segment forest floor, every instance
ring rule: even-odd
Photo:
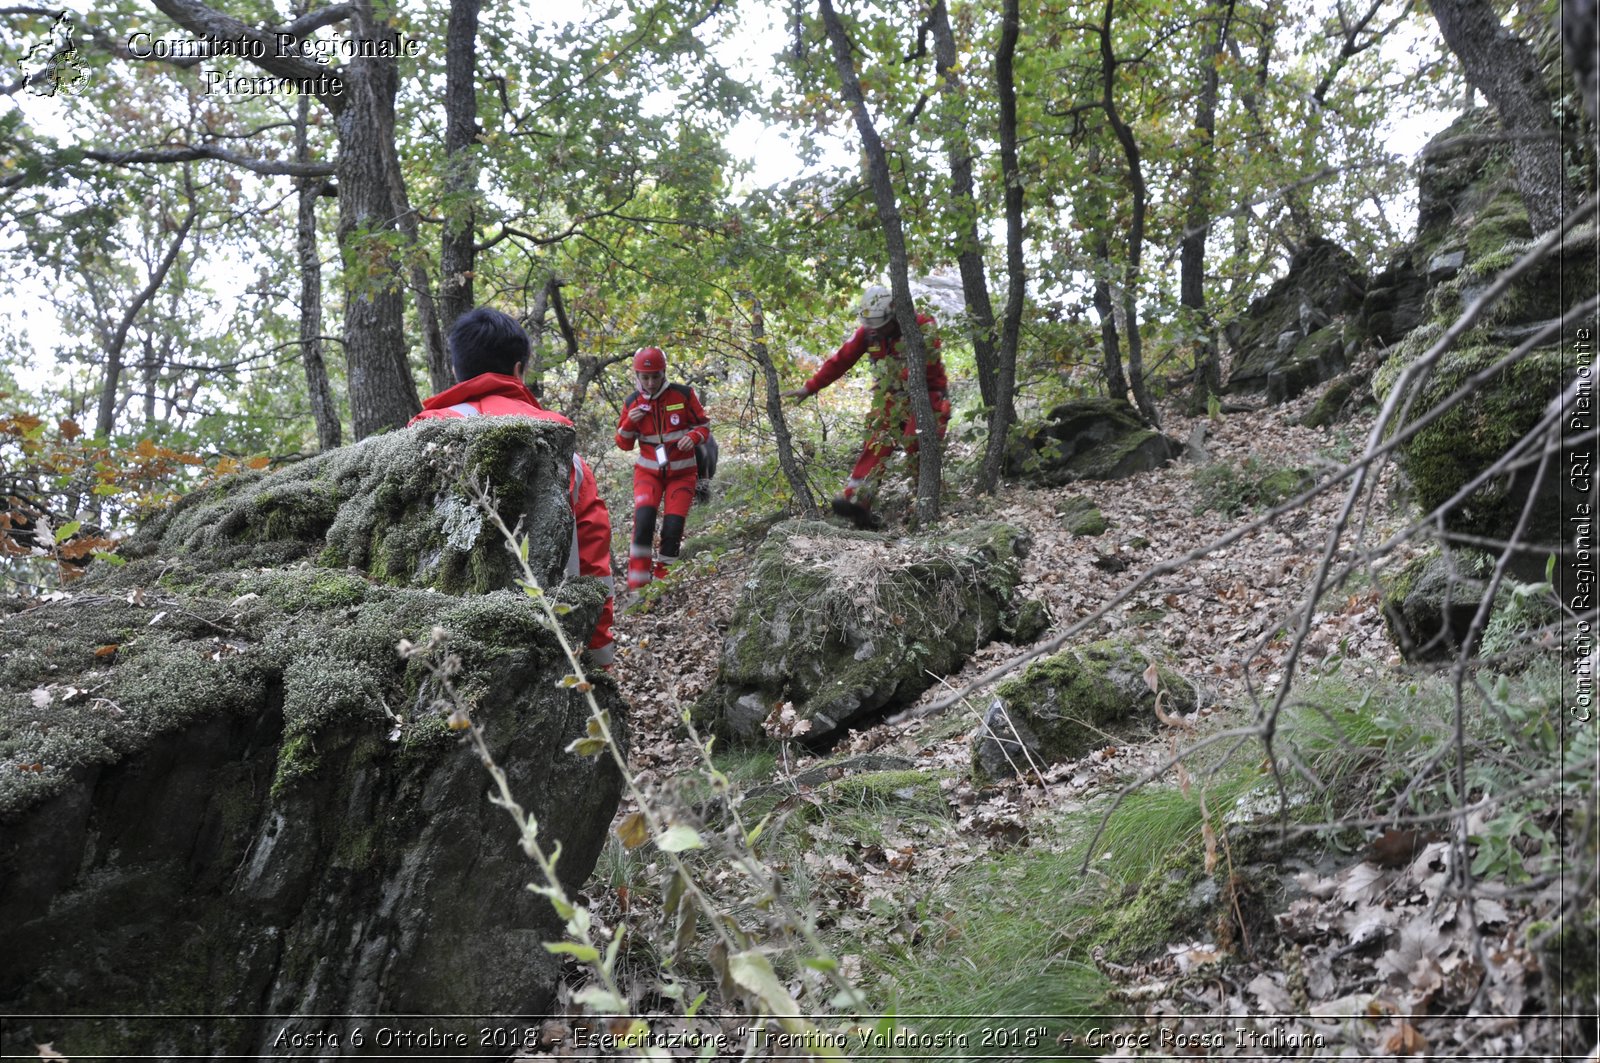
[[[1504,1059],[1555,1042],[1558,1021],[1520,1014],[1554,1008],[1539,995],[1539,967],[1527,945],[1531,920],[1560,906],[1559,880],[1515,889],[1479,880],[1464,901],[1453,890],[1449,847],[1427,835],[1408,834],[1403,857],[1382,850],[1401,834],[1343,824],[1338,845],[1322,844],[1249,939],[1230,941],[1202,926],[1143,962],[1120,966],[1095,958],[1110,987],[1097,1043],[1079,1042],[1071,1051],[1123,1055],[1442,1055]],[[860,944],[842,958],[846,975],[882,978],[884,960],[859,954],[873,948],[908,956],[925,944],[901,916],[909,897],[927,898],[975,864],[1054,843],[1065,809],[1110,808],[1111,799],[1136,779],[1160,773],[1168,786],[1192,782],[1176,753],[1199,734],[1248,725],[1274,699],[1312,581],[1349,492],[1341,485],[1176,571],[1152,579],[1074,638],[1072,645],[1120,634],[1165,649],[1206,696],[1202,707],[1139,744],[1107,747],[1029,777],[981,787],[972,780],[970,739],[991,696],[987,688],[938,713],[921,709],[1028,649],[991,643],[907,711],[854,734],[819,759],[790,744],[756,784],[808,789],[793,780],[816,763],[869,752],[896,756],[938,775],[945,808],[942,822],[901,818],[871,844],[854,842],[800,856],[817,890],[807,900],[817,924]],[[1033,536],[1021,590],[1049,604],[1055,631],[1097,610],[1158,562],[1176,558],[1261,517],[1261,507],[1198,474],[1204,462],[1260,473],[1291,466],[1321,478],[1361,450],[1372,414],[1328,430],[1298,426],[1314,395],[1285,406],[1198,418],[1163,409],[1165,434],[1182,441],[1204,426],[1204,455],[1126,480],[1043,490],[1010,484],[993,498],[964,498],[947,506],[946,521],[1003,520],[1024,527]],[[617,679],[632,706],[633,764],[645,789],[665,793],[680,779],[702,776],[701,751],[686,735],[680,716],[714,680],[724,631],[741,590],[748,553],[732,550],[711,563],[688,564],[657,599],[620,617]],[[1295,679],[1338,665],[1348,679],[1408,676],[1381,617],[1378,584],[1370,572],[1320,597],[1301,650]],[[591,888],[596,907],[620,921],[649,925],[658,897],[615,876]],[[1380,481],[1359,532],[1339,540],[1343,559],[1407,523]],[[1099,537],[1075,537],[1062,527],[1062,502],[1075,495],[1090,498],[1110,524]],[[1208,873],[1220,857],[1209,821],[1202,841]],[[1378,567],[1401,565],[1419,549],[1403,546],[1380,559]]]

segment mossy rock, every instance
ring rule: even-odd
[[[1428,280],[1414,265],[1415,252],[1398,256],[1370,282],[1354,324],[1356,339],[1369,345],[1388,346],[1398,342],[1424,319],[1424,303],[1428,289]]]
[[[1372,406],[1374,402],[1370,389],[1370,373],[1351,373],[1333,380],[1324,391],[1315,404],[1299,421],[1305,427],[1318,428],[1330,427],[1348,421],[1358,410]]]
[[[1042,601],[1034,599],[1024,599],[1019,605],[1014,615],[1002,618],[1002,631],[1007,641],[1021,646],[1032,643],[1044,635],[1050,628],[1054,621],[1047,605]]]
[[[1367,283],[1364,272],[1351,254],[1329,240],[1314,238],[1293,256],[1286,274],[1262,296],[1253,301],[1243,317],[1229,327],[1229,337],[1234,353],[1233,367],[1226,388],[1231,392],[1267,390],[1272,374],[1305,357],[1307,351],[1296,352],[1302,342],[1341,317],[1352,315],[1360,308]]]
[[[1600,253],[1595,225],[1589,224],[1568,234],[1558,249],[1534,263],[1480,316],[1478,328],[1485,329],[1508,349],[1517,344],[1504,342],[1508,339],[1517,340],[1533,326],[1559,318],[1570,306],[1596,291],[1600,281],[1596,261]],[[1507,270],[1530,252],[1538,243],[1533,237],[1485,233],[1476,229],[1467,229],[1461,238],[1465,245],[1461,270],[1431,288],[1424,306],[1428,319],[1442,326],[1450,324]],[[1560,341],[1560,333],[1550,343]]]
[[[1408,563],[1391,579],[1386,579],[1380,606],[1390,635],[1405,658],[1413,662],[1444,660],[1458,652],[1482,603],[1493,561],[1483,552],[1466,549],[1445,552],[1435,549]]]
[[[1415,434],[1399,449],[1399,465],[1423,514],[1448,505],[1442,517],[1447,533],[1509,541],[1527,507],[1530,518],[1520,537],[1526,542],[1548,543],[1561,541],[1559,494],[1562,477],[1545,476],[1540,497],[1530,500],[1536,469],[1524,467],[1486,481],[1458,502],[1450,501],[1533,430],[1548,399],[1558,395],[1569,377],[1568,366],[1561,350],[1538,350],[1477,386],[1472,393]],[[1507,348],[1476,329],[1442,357],[1412,405],[1413,418],[1428,412],[1468,381],[1503,358]],[[1426,346],[1433,331],[1419,328],[1390,361],[1396,370],[1385,375],[1382,385],[1392,386],[1399,366]],[[1533,576],[1542,568],[1543,556],[1529,556],[1517,569]]]
[[[563,932],[547,902],[525,889],[532,875],[514,822],[484,796],[492,784],[474,750],[445,725],[446,691],[439,675],[396,649],[443,629],[454,664],[450,680],[548,849],[560,845],[562,883],[575,891],[594,865],[621,792],[615,765],[567,752],[591,719],[586,698],[560,682],[572,670],[538,602],[516,589],[458,596],[438,593],[424,563],[408,562],[410,586],[390,585],[401,571],[317,566],[344,521],[350,543],[396,537],[458,489],[446,451],[454,444],[497,497],[509,522],[534,531],[538,571],[561,570],[573,526],[565,498],[572,436],[487,417],[446,430],[416,429],[308,461],[281,475],[231,478],[152,522],[125,566],[94,569],[59,598],[4,615],[0,636],[0,920],[14,949],[0,968],[0,1009],[31,1019],[6,1023],[4,1048],[50,1041],[74,1056],[269,1056],[284,1015],[456,1014],[431,1025],[472,1036],[469,1014],[537,1012],[553,1004],[561,965],[540,947]],[[582,641],[606,594],[598,580],[576,579],[551,587],[569,640]],[[458,552],[462,572],[504,574],[504,547],[487,535]],[[72,1014],[80,1008],[132,1016],[173,1012],[238,1016],[218,1023],[137,1023]],[[626,710],[610,678],[596,676],[592,692],[626,744]],[[346,1038],[359,1019],[329,1019],[325,1028]],[[541,519],[540,508],[559,509],[566,519]],[[428,468],[400,468],[405,452]]]
[[[1077,481],[1120,479],[1162,467],[1182,452],[1181,444],[1147,427],[1129,404],[1120,401],[1101,399],[1072,402],[1055,407],[1041,421],[1019,428],[1009,440],[1004,468],[1007,476],[1047,486],[1059,486]]]
[[[143,525],[122,551],[127,557],[190,555],[216,565],[269,567],[309,558],[329,568],[353,568],[380,582],[461,594],[512,586],[518,573],[502,539],[476,504],[470,482],[491,485],[500,515],[511,528],[520,521],[532,547],[529,560],[536,576],[548,586],[561,580],[572,533],[572,514],[566,495],[574,436],[571,427],[526,418],[488,417],[428,421],[408,430],[382,434],[269,473],[242,473],[196,491]]]
[[[1407,258],[1430,285],[1420,323],[1395,346],[1373,377],[1373,392],[1385,400],[1400,378],[1503,273],[1536,246],[1498,123],[1487,107],[1463,115],[1424,149],[1419,184],[1419,231]],[[1573,370],[1563,348],[1571,328],[1511,367],[1477,384],[1471,397],[1440,416],[1401,446],[1398,461],[1424,514],[1448,505],[1442,521],[1448,535],[1509,541],[1527,509],[1531,521],[1520,531],[1521,542],[1548,544],[1565,540],[1559,524],[1559,475],[1546,476],[1538,497],[1532,497],[1535,471],[1524,467],[1490,479],[1458,503],[1450,501],[1501,459],[1535,427],[1547,403],[1570,382]],[[1592,223],[1567,235],[1562,245],[1521,274],[1454,344],[1406,407],[1412,419],[1427,415],[1463,384],[1501,360],[1538,329],[1599,288],[1597,230]],[[1514,572],[1535,579],[1545,559],[1530,551],[1513,555]]]
[[[950,535],[898,538],[838,528],[824,522],[789,521],[775,527],[757,554],[724,642],[717,679],[695,708],[696,714],[724,734],[743,741],[764,739],[763,721],[783,702],[792,702],[805,742],[826,742],[851,727],[909,702],[1002,632],[1002,620],[1021,604],[1016,589],[1028,541],[1022,530],[1003,524],[981,524]]]
[[[1332,326],[1312,332],[1296,344],[1287,360],[1269,371],[1267,381],[1267,399],[1270,404],[1280,404],[1290,401],[1306,391],[1344,371],[1347,365],[1343,328]]]
[[[1443,253],[1467,246],[1469,233],[1475,247],[1531,236],[1526,210],[1517,192],[1508,149],[1492,108],[1484,107],[1466,111],[1424,147],[1419,162],[1418,193],[1418,231],[1413,258],[1421,270]]]
[[[1024,673],[999,687],[982,724],[972,737],[974,771],[982,779],[1002,779],[1023,771],[1082,757],[1097,748],[1147,732],[1155,726],[1155,694],[1144,675],[1154,663],[1166,711],[1176,713],[1192,711],[1196,705],[1196,689],[1161,660],[1151,658],[1144,649],[1121,640],[1108,640],[1061,652],[1030,665]]]
[[[1108,522],[1091,500],[1078,496],[1071,496],[1062,500],[1059,505],[1058,518],[1063,527],[1072,535],[1078,537],[1094,537],[1102,534],[1110,528]]]
[[[1309,488],[1316,481],[1310,470],[1296,467],[1272,467],[1252,456],[1238,466],[1216,461],[1194,471],[1193,478],[1199,497],[1194,508],[1197,513],[1213,510],[1236,516],[1256,507],[1273,507]]]

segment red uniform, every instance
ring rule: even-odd
[[[888,456],[903,446],[908,454],[916,451],[916,423],[905,387],[909,372],[901,352],[901,337],[894,323],[879,331],[860,326],[802,387],[811,395],[837,380],[866,354],[875,380],[874,407],[867,417],[865,443],[842,493],[846,500],[854,501],[857,489]],[[943,437],[951,409],[947,396],[948,381],[940,353],[940,340],[933,334],[934,318],[920,313],[916,320],[926,340],[926,376],[930,401],[938,419],[939,436]]]
[[[616,655],[613,636],[614,602],[610,549],[611,525],[608,511],[598,493],[593,472],[582,458],[574,453],[569,481],[569,496],[575,519],[574,537],[568,560],[568,574],[598,577],[605,583],[609,591],[588,647],[591,661],[608,667]],[[524,416],[571,426],[572,422],[564,416],[544,409],[519,379],[505,374],[487,373],[476,376],[424,401],[423,410],[409,422],[480,415],[499,416]]]
[[[693,502],[697,478],[697,463],[694,448],[711,437],[708,417],[695,391],[687,385],[667,383],[652,397],[634,391],[624,403],[615,442],[624,451],[638,450],[634,468],[635,533],[628,562],[628,587],[636,591],[676,562],[683,523]],[[656,510],[664,510],[661,551],[658,557],[653,548]],[[637,422],[631,415],[636,408],[646,411]],[[686,449],[679,445],[686,438],[692,444]]]

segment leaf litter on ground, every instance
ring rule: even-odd
[[[1533,916],[1559,906],[1551,888],[1516,905],[1479,897],[1470,913],[1447,885],[1453,851],[1435,841],[1392,870],[1355,858],[1331,874],[1300,874],[1295,899],[1276,915],[1277,956],[1238,956],[1214,941],[1172,943],[1165,956],[1126,969],[1102,964],[1124,1009],[1120,1029],[1130,1036],[1157,1031],[1194,1045],[1217,1035],[1217,1016],[1237,1016],[1210,1055],[1441,1055],[1502,1059],[1554,1035],[1548,1021],[1519,1018],[1540,980],[1538,965],[1525,943]],[[803,858],[820,888],[812,898],[818,924],[846,929],[863,941],[905,941],[912,931],[900,917],[914,883],[919,898],[966,865],[1050,836],[1039,827],[1168,761],[1167,738],[1105,747],[1027,777],[981,787],[970,778],[969,726],[957,729],[909,712],[847,736],[829,755],[890,751],[938,773],[949,820],[899,825],[894,839],[863,847],[833,837]],[[1178,571],[1156,578],[1081,634],[1081,642],[1129,633],[1168,648],[1209,695],[1200,717],[1261,703],[1283,680],[1293,623],[1343,500],[1343,489],[1323,492],[1301,508]],[[1001,520],[1023,527],[1033,539],[1019,589],[1048,606],[1057,630],[1095,611],[1151,565],[1217,538],[1248,520],[1201,507],[1192,467],[1181,462],[1124,480],[1042,489],[1007,484],[994,496],[954,504],[945,520]],[[726,626],[742,587],[750,556],[729,552],[711,566],[683,565],[647,610],[630,611],[619,622],[618,684],[633,707],[631,763],[648,789],[696,775],[703,755],[682,731],[682,714],[714,681]],[[1209,419],[1163,409],[1166,434],[1185,439],[1204,421],[1208,460],[1239,464],[1264,453],[1308,467],[1328,466],[1329,433],[1294,423],[1317,394],[1281,406]],[[1330,590],[1315,606],[1298,667],[1308,673],[1336,660],[1359,675],[1376,677],[1401,666],[1370,578]],[[992,642],[920,699],[924,704],[1015,658],[1021,648]],[[1065,499],[1089,495],[1110,526],[1100,537],[1074,537],[1058,517]],[[853,571],[897,550],[892,540],[850,559],[802,549],[805,562]],[[775,780],[790,779],[817,759],[800,744],[786,743],[774,769]],[[590,886],[595,904],[616,920],[650,918],[648,898],[622,912],[603,884]],[[1374,567],[1402,566],[1421,549],[1401,544]],[[1389,483],[1380,477],[1370,513],[1385,513]],[[1368,429],[1364,420],[1344,427],[1357,439]],[[1161,1053],[1121,1047],[1111,1057]]]

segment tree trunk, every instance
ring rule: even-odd
[[[792,494],[803,515],[817,520],[821,515],[809,485],[799,464],[795,459],[791,436],[782,409],[781,378],[773,362],[765,340],[764,315],[761,302],[747,293],[740,293],[751,301],[751,325],[752,353],[763,374],[765,385],[765,403],[781,468],[790,486]]]
[[[409,201],[397,153],[391,143],[387,167],[394,216],[400,230],[413,250],[407,256],[411,287],[416,303],[417,317],[422,331],[430,384],[436,394],[455,384],[452,364],[447,351],[439,312],[433,295],[431,278],[424,259],[420,252],[421,240],[417,216]]]
[[[339,413],[332,392],[324,360],[321,263],[316,238],[316,207],[324,182],[320,179],[299,179],[296,248],[301,282],[299,336],[302,359],[306,376],[309,401],[317,432],[319,450],[326,451],[339,447],[342,441]],[[298,99],[296,134],[296,156],[299,161],[309,160],[308,133],[310,98],[302,93]]]
[[[339,244],[344,256],[345,319],[342,330],[353,431],[357,440],[385,428],[402,426],[421,408],[406,356],[403,295],[392,279],[399,273],[393,252],[380,243],[359,238],[393,229],[394,208],[388,170],[394,151],[394,102],[398,80],[398,61],[393,57],[353,58],[332,70],[281,46],[278,34],[216,11],[198,0],[152,0],[156,7],[197,37],[250,42],[261,54],[251,62],[275,76],[303,79],[314,86],[324,81],[341,90],[312,91],[334,116],[340,155],[335,166],[339,197]],[[352,19],[351,41],[382,41],[392,50],[399,36],[374,13],[372,0],[355,0],[326,13]],[[319,16],[308,16],[318,25],[332,24]]]
[[[164,256],[152,272],[146,285],[136,296],[121,317],[106,346],[106,367],[98,406],[95,435],[99,438],[109,438],[115,423],[115,416],[127,336],[138,314],[159,290],[166,276],[176,261],[189,232],[198,217],[198,209],[192,203]]]
[[[988,288],[977,221],[979,211],[974,195],[973,151],[959,95],[957,47],[944,0],[936,0],[929,17],[935,43],[935,63],[946,107],[947,154],[958,244],[957,263],[971,326],[970,333],[982,401],[992,411],[996,404],[995,388],[998,375],[995,347],[996,340],[993,309]]]
[[[909,287],[907,250],[886,152],[868,112],[852,58],[850,39],[830,0],[819,0],[819,9],[833,52],[845,100],[850,105],[863,147],[887,254],[891,287],[908,370],[908,395],[916,425],[919,459],[917,490],[917,517],[919,525],[929,526],[938,520],[940,507],[942,448],[938,422],[931,405],[926,378],[926,350]]]
[[[1206,307],[1204,287],[1206,251],[1211,225],[1211,196],[1214,162],[1215,114],[1219,88],[1218,60],[1234,13],[1234,0],[1227,0],[1224,11],[1214,13],[1215,26],[1201,50],[1200,89],[1195,102],[1194,142],[1190,152],[1192,166],[1184,233],[1180,248],[1180,303],[1193,344],[1195,363],[1190,408],[1193,413],[1207,410],[1211,397],[1220,394],[1220,367],[1213,323]]]
[[[1127,401],[1128,389],[1122,366],[1119,332],[1116,325],[1110,278],[1116,273],[1110,254],[1108,232],[1112,224],[1111,207],[1099,189],[1101,153],[1098,143],[1091,143],[1088,148],[1088,167],[1090,175],[1085,194],[1089,204],[1089,216],[1094,219],[1089,249],[1095,267],[1092,289],[1092,301],[1099,319],[1102,343],[1102,370],[1109,398]]]
[[[387,428],[402,427],[421,407],[405,355],[403,292],[395,280],[399,273],[397,257],[380,235],[394,229],[395,206],[389,171],[393,149],[397,68],[395,59],[355,58],[341,66],[347,101],[336,118],[340,147],[336,171],[339,187],[339,242],[346,259],[344,342],[353,435],[359,440]],[[353,39],[394,43],[397,33],[379,22],[369,0],[355,0]],[[363,268],[350,269],[358,257]]]
[[[1128,349],[1128,368],[1129,384],[1135,405],[1147,422],[1159,426],[1159,415],[1148,393],[1142,366],[1142,338],[1138,318],[1137,291],[1140,274],[1147,205],[1147,190],[1142,171],[1141,154],[1131,128],[1122,119],[1115,103],[1114,85],[1117,63],[1113,50],[1111,33],[1114,13],[1115,0],[1106,0],[1102,25],[1099,32],[1102,69],[1102,107],[1124,154],[1132,198],[1132,212],[1127,237],[1127,251],[1121,292]]]
[[[993,492],[998,486],[1004,462],[1009,432],[1015,420],[1014,403],[1017,359],[1026,282],[1023,242],[1024,189],[1020,172],[1014,64],[1015,49],[1020,31],[1020,18],[1017,0],[1003,0],[1001,38],[996,52],[995,71],[999,111],[1001,166],[1006,233],[1007,293],[998,358],[995,400],[990,409],[987,446],[979,484],[983,492]]]
[[[1536,234],[1554,228],[1561,220],[1567,189],[1560,147],[1560,131],[1552,113],[1552,101],[1543,84],[1538,64],[1529,45],[1504,27],[1488,0],[1427,0],[1447,44],[1462,63],[1467,80],[1481,91],[1498,113],[1504,131],[1511,137],[1510,153],[1517,186]]]
[[[474,149],[477,132],[475,60],[480,0],[451,0],[446,46],[445,132],[446,168],[444,178],[445,221],[441,237],[439,314],[442,326],[448,330],[457,318],[472,308],[474,296],[476,198],[478,177]]]

